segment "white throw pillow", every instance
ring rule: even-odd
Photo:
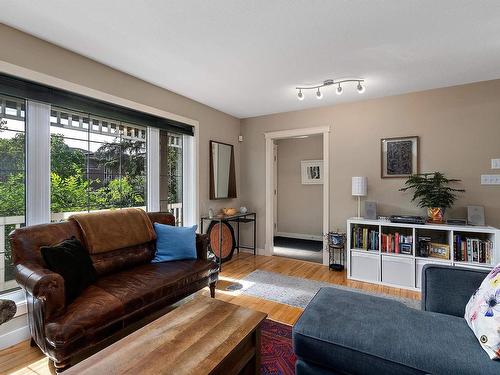
[[[473,294],[468,303],[465,310],[465,319],[479,341],[482,347],[487,353],[491,359],[500,359],[500,263],[485,277],[478,290]]]

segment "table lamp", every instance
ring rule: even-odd
[[[361,218],[361,197],[367,195],[367,177],[352,177],[352,196],[356,196],[357,198],[357,218]]]

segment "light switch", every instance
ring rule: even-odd
[[[494,175],[481,175],[481,185],[500,185],[500,174],[496,174]]]
[[[500,159],[491,159],[491,169],[500,169]]]

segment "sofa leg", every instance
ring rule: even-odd
[[[57,374],[61,373],[67,369],[71,366],[69,362],[70,361],[55,362],[54,360],[53,364],[54,364],[56,374]]]
[[[30,347],[36,347],[37,345],[33,337],[31,337],[30,340]]]
[[[216,282],[214,281],[215,282],[211,282],[209,285],[210,290],[210,294],[211,298],[215,298],[215,292],[216,286]]]

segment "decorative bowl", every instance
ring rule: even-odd
[[[223,215],[228,216],[236,215],[238,212],[239,211],[235,208],[222,208],[221,211]]]

